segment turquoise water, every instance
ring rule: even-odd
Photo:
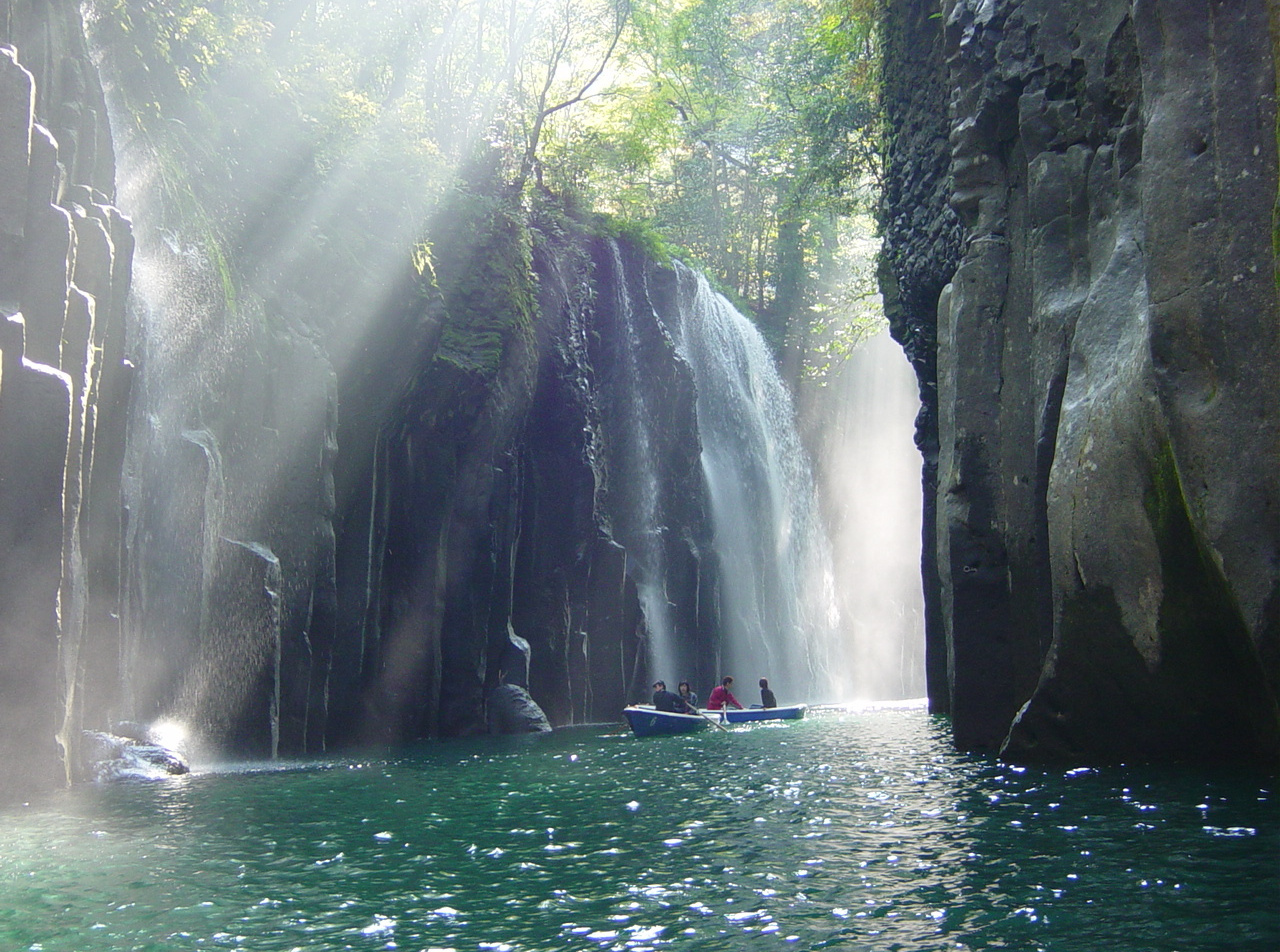
[[[0,815],[0,950],[252,950],[775,950],[1219,950],[1273,952],[1280,948],[1280,803],[1268,778],[1153,769],[1023,770],[950,751],[944,722],[916,709],[818,713],[803,721],[640,741],[614,727],[573,729],[550,736],[431,744],[388,759],[217,769],[167,781],[80,788]]]

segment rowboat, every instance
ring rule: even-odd
[[[623,714],[636,737],[645,737],[686,733],[709,728],[714,722],[708,718],[698,715],[657,711],[652,706],[642,705],[633,705],[624,709]]]
[[[807,710],[807,705],[802,704],[793,706],[766,708],[754,707],[746,709],[725,709],[718,712],[722,720],[730,724],[772,720],[783,720],[800,719],[804,717]]]
[[[717,711],[707,711],[698,715],[657,711],[651,705],[632,705],[624,709],[623,714],[636,737],[645,737],[686,733],[703,729],[714,724],[737,724],[761,721],[801,719],[806,715],[807,705],[801,704],[791,706],[770,708],[728,709]]]

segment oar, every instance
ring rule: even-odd
[[[703,711],[693,706],[692,710],[701,715],[722,731],[729,732],[727,728],[722,725],[717,718],[712,717]],[[686,705],[688,707],[692,706]]]

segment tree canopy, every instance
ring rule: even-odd
[[[93,0],[88,9],[95,34],[117,76],[132,131],[174,158],[163,177],[175,200],[194,202],[233,247],[251,246],[257,222],[293,202],[315,203],[335,183],[361,182],[361,236],[372,230],[400,243],[477,151],[496,153],[503,187],[572,194],[589,207],[628,222],[645,222],[678,252],[695,260],[754,315],[777,346],[814,335],[830,343],[833,313],[848,301],[841,226],[874,191],[878,173],[876,0],[194,0]]]

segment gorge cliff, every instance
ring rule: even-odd
[[[354,160],[298,147],[314,121],[269,92],[245,96],[237,62],[211,94],[229,117],[220,125],[203,105],[147,126],[154,78],[136,65],[130,30],[93,63],[78,3],[69,3],[5,3],[0,81],[4,262],[0,453],[0,743],[10,764],[0,792],[11,797],[87,775],[80,749],[86,731],[155,737],[160,727],[185,729],[195,757],[285,757],[475,733],[614,721],[625,704],[647,698],[651,668],[709,687],[726,664],[767,671],[799,696],[828,694],[830,587],[810,474],[795,433],[793,409],[761,334],[696,272],[664,255],[641,230],[631,235],[542,188],[513,186],[498,149],[479,147],[441,177],[357,149]]]
[[[926,457],[924,554],[931,703],[951,715],[957,744],[1030,760],[1221,760],[1275,764],[1280,756],[1280,457],[1280,340],[1273,227],[1276,192],[1276,67],[1268,3],[1103,0],[1070,5],[1027,0],[890,3],[886,16],[885,103],[890,127],[883,285],[894,331],[916,366],[924,405],[916,438]]]
[[[216,750],[261,756],[311,754],[337,746],[483,731],[487,700],[502,681],[527,687],[555,724],[607,720],[645,690],[645,632],[628,552],[651,527],[627,519],[629,425],[619,387],[652,387],[663,415],[653,428],[650,518],[664,531],[658,541],[686,675],[711,682],[717,632],[691,373],[671,335],[681,275],[596,232],[545,196],[532,211],[479,170],[456,184],[432,243],[373,277],[380,295],[354,334],[352,298],[334,293],[333,266],[307,247],[290,265],[316,278],[324,303],[266,267],[234,289],[211,247],[161,227],[147,169],[134,164],[129,219],[119,211],[114,148],[99,78],[88,56],[77,3],[5,4],[0,76],[3,375],[0,379],[0,667],[5,794],[19,795],[76,775],[80,730],[167,717],[181,719]],[[649,374],[628,384],[627,348],[642,348]],[[622,304],[635,311],[634,327],[622,326]]]
[[[542,187],[512,187],[500,155],[479,148],[444,176],[384,160],[389,127],[376,127],[350,156],[325,155],[306,115],[255,93],[235,62],[209,102],[148,127],[129,111],[149,109],[149,75],[119,49],[90,55],[80,3],[0,0],[0,752],[0,797],[20,796],[78,777],[82,731],[177,720],[217,754],[277,757],[480,732],[495,723],[493,697],[522,687],[555,726],[610,720],[645,693],[651,665],[704,686],[734,664],[818,697],[842,655],[823,641],[823,567],[812,543],[803,453],[758,418],[790,418],[787,396],[757,335],[695,272]],[[885,6],[883,92],[888,129],[881,278],[890,323],[919,376],[929,696],[961,746],[1023,760],[1090,762],[1141,759],[1276,763],[1280,758],[1280,394],[1273,208],[1277,195],[1275,65],[1267,3],[1096,0],[1068,10],[1042,0],[906,1]]]

